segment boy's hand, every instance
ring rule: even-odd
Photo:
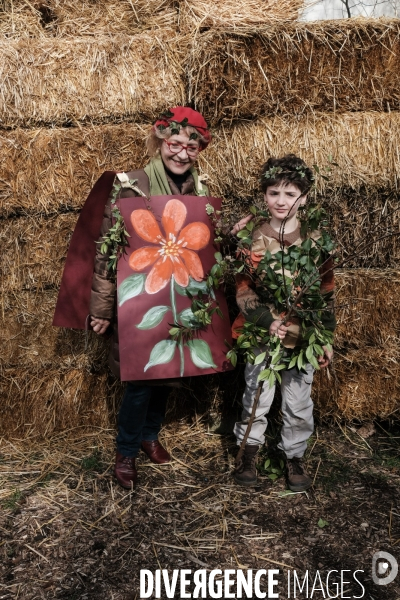
[[[243,218],[237,223],[235,224],[230,232],[231,235],[235,235],[244,228],[249,221],[253,218],[253,217],[252,213]]]
[[[110,324],[110,320],[98,318],[91,316],[91,319],[90,324],[93,329],[93,331],[100,335],[104,334]]]
[[[285,325],[283,325],[282,321],[278,320],[274,320],[269,329],[269,331],[270,335],[275,336],[282,340],[284,339],[289,328]]]
[[[319,357],[318,358],[318,362],[320,366],[320,368],[324,368],[328,366],[331,361],[333,357],[333,350],[329,350],[324,346],[323,345],[324,355]]]

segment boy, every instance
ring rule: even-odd
[[[304,240],[301,235],[297,212],[306,202],[308,193],[313,183],[313,173],[302,160],[294,155],[287,155],[279,159],[270,158],[262,168],[261,186],[271,218],[255,230],[252,237],[251,258],[254,267],[258,264],[268,252],[273,256],[284,247],[285,251],[293,245],[300,246]],[[304,491],[312,485],[311,479],[305,470],[301,460],[307,447],[307,441],[313,432],[313,404],[311,398],[311,386],[315,368],[308,362],[301,371],[296,367],[280,371],[281,379],[283,425],[279,447],[286,457],[288,487],[293,491]],[[273,304],[263,303],[255,289],[262,280],[256,273],[252,278],[247,275],[238,276],[236,300],[241,312],[233,327],[234,331],[246,321],[252,322],[269,331],[270,336],[278,336],[284,348],[294,348],[300,344],[301,321],[296,316],[285,323],[284,317],[280,317]],[[264,435],[267,425],[267,418],[274,396],[275,387],[264,382],[252,426],[241,458],[237,462],[233,477],[239,485],[250,486],[257,482],[256,457],[260,445],[264,443]],[[265,364],[255,365],[247,363],[245,371],[246,388],[243,397],[242,420],[235,424],[234,432],[239,446],[244,437],[258,387],[258,375],[265,368]],[[325,294],[334,290],[333,273],[325,263],[321,277],[320,293]],[[333,312],[325,311],[321,319],[323,326],[332,332],[336,326]],[[324,355],[317,357],[320,368],[326,367],[332,359],[332,351],[323,346]],[[262,349],[255,349],[255,354],[260,353]],[[315,232],[314,239],[320,234]]]

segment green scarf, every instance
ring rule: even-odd
[[[163,162],[159,154],[151,159],[147,166],[143,169],[149,178],[150,186],[150,196],[165,195],[172,195],[167,179]],[[202,196],[208,196],[209,192],[208,187],[204,184],[200,182],[197,170],[192,165],[190,172],[194,179],[195,191],[195,195]]]

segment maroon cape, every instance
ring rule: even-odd
[[[58,296],[53,322],[53,326],[81,329],[85,329],[86,320],[89,313],[89,308],[95,255],[96,251],[96,242],[99,238],[105,205],[111,190],[116,172],[106,170],[96,182],[83,207],[71,239]]]

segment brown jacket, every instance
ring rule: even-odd
[[[94,268],[90,306],[90,314],[95,317],[110,320],[110,328],[112,335],[109,358],[109,364],[112,371],[116,377],[120,377],[120,365],[118,335],[118,327],[116,305],[116,284],[112,273],[107,269],[107,265],[109,258],[108,254],[101,254],[100,250],[101,244],[97,244]],[[167,174],[167,178],[172,194],[185,195],[193,195],[195,189],[193,176],[190,173],[182,186],[181,192]],[[149,180],[144,170],[131,171],[127,173],[129,179],[137,179],[137,185],[143,193],[149,197],[150,193]],[[108,232],[112,225],[111,202],[109,197],[105,207],[100,236],[98,241],[101,241],[104,235]],[[124,198],[138,196],[133,190],[122,188],[119,198]]]

